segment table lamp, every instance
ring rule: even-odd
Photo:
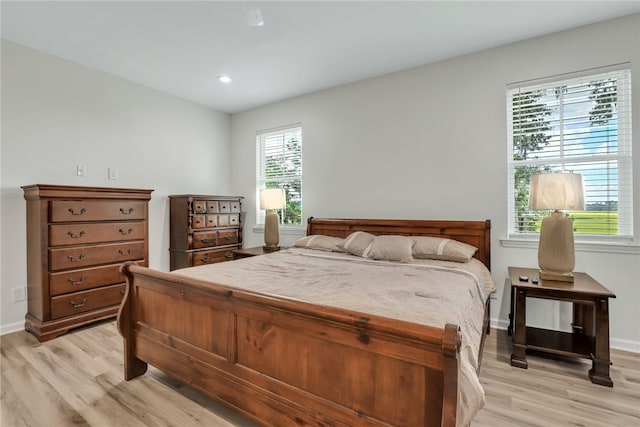
[[[262,189],[260,192],[260,209],[266,210],[264,233],[265,246],[263,247],[265,251],[276,251],[280,249],[279,245],[279,231],[278,227],[279,219],[278,215],[275,210],[285,208],[285,195],[283,189]]]
[[[547,173],[533,175],[531,179],[529,203],[529,208],[540,210],[554,210],[551,214],[543,219],[541,224],[538,253],[538,262],[540,269],[540,278],[544,280],[551,280],[573,282],[573,270],[575,266],[575,249],[574,244],[573,221],[559,210],[584,210],[584,193],[582,175],[571,173]]]

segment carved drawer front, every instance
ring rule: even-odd
[[[230,212],[233,213],[237,213],[241,212],[241,206],[240,201],[231,201],[230,204]]]
[[[218,202],[216,201],[207,201],[206,204],[207,213],[217,213],[219,212],[218,207]]]
[[[217,245],[220,246],[233,244],[237,244],[239,240],[239,234],[237,229],[232,230],[219,230],[218,235]]]
[[[144,242],[136,242],[100,245],[95,245],[77,248],[53,249],[49,249],[50,270],[76,269],[85,266],[110,263],[121,262],[129,260],[136,260],[145,258],[145,249]]]
[[[114,305],[120,304],[124,294],[125,288],[125,284],[118,284],[95,289],[68,294],[51,298],[51,317],[55,319]]]
[[[209,247],[214,246],[218,243],[216,243],[217,231],[208,231],[206,232],[194,232],[192,240],[192,248],[196,249]]]
[[[218,215],[218,226],[221,227],[225,227],[229,226],[229,215]]]
[[[90,289],[107,285],[123,283],[126,280],[119,270],[121,264],[112,264],[105,266],[88,268],[49,274],[50,292],[51,296]],[[144,263],[141,259],[140,263]]]
[[[50,246],[55,246],[119,241],[132,240],[143,240],[145,237],[146,223],[141,221],[136,222],[123,222],[80,224],[51,224],[49,227],[49,242]]]
[[[233,258],[233,254],[231,253],[231,249],[225,249],[223,250],[194,252],[191,254],[193,258],[192,263],[193,266],[209,264],[226,261]]]
[[[240,222],[240,215],[238,214],[232,214],[228,216],[229,227],[230,226],[238,226]]]
[[[79,200],[81,201],[52,201],[50,206],[51,212],[51,222],[68,222],[118,220],[127,220],[144,219],[146,215],[146,202],[142,201],[117,200],[111,201]]]
[[[219,212],[222,213],[228,213],[230,212],[231,202],[229,201],[220,201],[218,202]]]
[[[194,215],[193,214],[191,227],[194,229],[205,228],[206,226],[206,215]]]
[[[207,202],[202,200],[194,200],[192,203],[194,213],[206,213],[207,211]]]
[[[218,215],[214,215],[206,215],[206,227],[209,228],[217,227],[218,225]]]

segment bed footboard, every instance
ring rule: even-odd
[[[145,373],[148,363],[263,425],[386,426],[455,426],[457,405],[460,334],[458,326],[449,324],[440,329],[280,298],[276,298],[176,276],[128,263],[121,268],[127,279],[127,290],[119,311],[117,324],[124,341],[125,378],[129,380]]]

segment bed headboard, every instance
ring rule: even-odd
[[[340,237],[346,237],[354,231],[364,231],[378,235],[385,235],[430,236],[448,238],[460,241],[474,246],[479,249],[474,256],[490,269],[490,263],[491,221],[459,221],[437,220],[408,220],[386,219],[347,219],[319,218],[309,217],[307,227],[307,235],[324,235]]]

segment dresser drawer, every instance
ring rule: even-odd
[[[217,221],[218,215],[213,214],[215,215],[208,214],[207,216],[206,214],[206,227],[209,228],[213,228],[218,226],[218,219]]]
[[[231,202],[229,201],[219,201],[218,204],[218,208],[220,213],[229,213],[231,210]]]
[[[228,216],[228,218],[229,226],[233,226],[235,227],[239,226],[240,222],[240,214],[232,214]]]
[[[52,296],[95,288],[107,285],[122,283],[125,281],[125,277],[119,271],[121,264],[113,264],[105,266],[88,268],[49,274],[50,294]],[[144,260],[139,260],[139,264],[144,264]]]
[[[206,204],[207,213],[218,213],[218,201],[207,201]]]
[[[51,298],[51,318],[55,319],[73,315],[101,308],[120,304],[124,294],[125,288],[125,284],[118,284],[105,287],[58,296]]]
[[[131,240],[143,240],[145,237],[146,227],[146,223],[142,221],[136,222],[89,223],[85,224],[51,224],[49,227],[49,242],[50,246],[55,246],[81,244],[122,241]]]
[[[54,271],[68,269],[75,269],[86,266],[111,263],[122,262],[130,260],[136,260],[145,258],[145,247],[144,242],[136,241],[137,242],[97,245],[93,245],[79,248],[49,249],[49,254],[50,270]]]
[[[207,201],[201,200],[195,200],[192,202],[193,212],[196,213],[206,213],[207,211]]]
[[[218,235],[217,244],[219,246],[235,244],[239,243],[239,233],[237,229],[231,230],[222,230],[218,231]]]
[[[192,261],[191,265],[195,266],[216,263],[226,261],[233,259],[233,255],[231,251],[236,248],[226,249],[194,252],[190,255],[192,256]]]
[[[239,200],[237,201],[231,201],[230,204],[230,212],[233,213],[240,213],[241,211],[241,204]]]
[[[193,235],[191,247],[194,249],[197,249],[209,247],[217,245],[217,231],[203,231],[201,232],[194,232]]]
[[[147,202],[141,201],[116,200],[110,201],[78,200],[80,201],[51,201],[50,208],[50,217],[52,222],[69,222],[92,221],[119,220],[123,220],[146,219]]]
[[[206,215],[193,215],[192,217],[191,226],[194,229],[206,228]]]

